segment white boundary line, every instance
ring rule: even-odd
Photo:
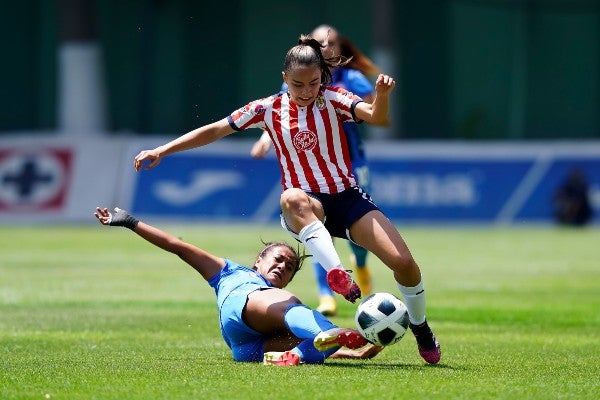
[[[263,201],[251,217],[254,222],[261,223],[265,223],[270,222],[273,210],[279,208],[280,198],[282,191],[281,185],[278,179],[275,184]]]
[[[510,224],[539,184],[554,161],[554,157],[547,152],[538,157],[535,162],[499,212],[494,223],[504,225]]]

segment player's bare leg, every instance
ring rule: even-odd
[[[425,293],[420,270],[405,242],[395,227],[381,211],[375,210],[366,214],[352,225],[350,232],[353,241],[373,253],[387,266],[392,270],[398,287],[404,298],[410,316],[410,327],[417,340],[419,352],[425,361],[432,364],[438,363],[441,357],[441,351],[439,343],[430,328],[425,317],[425,310],[426,306]]]
[[[361,297],[360,289],[343,267],[340,259],[334,246],[332,238],[322,222],[325,217],[323,207],[319,201],[307,195],[303,190],[292,188],[284,191],[280,200],[283,218],[287,229],[304,244],[315,259],[327,272],[327,281],[332,290],[342,295],[348,300],[352,302]]]

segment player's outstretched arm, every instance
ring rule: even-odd
[[[184,261],[195,269],[207,280],[216,275],[225,265],[225,261],[221,258],[215,256],[195,246],[185,242],[170,234],[135,218],[126,211],[118,208],[112,213],[106,208],[97,207],[94,214],[101,224],[105,225],[126,227],[132,230],[147,241],[162,249],[177,255]]]
[[[228,120],[225,118],[213,123],[202,126],[187,133],[163,145],[151,150],[142,150],[134,159],[134,170],[139,171],[146,164],[144,169],[151,169],[158,165],[163,157],[173,153],[203,146],[213,142],[223,137],[235,132],[235,131],[229,124]]]

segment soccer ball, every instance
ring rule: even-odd
[[[362,300],[357,309],[355,316],[355,320],[357,328],[364,338],[375,345],[385,346],[393,344],[399,341],[405,334],[409,325],[409,317],[407,309],[404,303],[399,299],[393,295],[388,293],[374,293]]]

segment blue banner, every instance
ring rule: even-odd
[[[404,155],[396,158],[371,158],[371,194],[375,202],[393,221],[422,223],[496,223],[551,222],[553,218],[552,199],[558,187],[573,168],[580,168],[588,180],[590,193],[596,216],[600,213],[600,157],[558,156],[547,157],[531,156],[486,157],[478,154],[458,157],[412,157]],[[157,168],[136,174],[131,209],[137,214],[171,217],[229,220],[277,221],[279,217],[280,173],[275,158],[256,160],[240,152],[229,154],[210,154],[185,151],[165,158]]]
[[[274,159],[257,160],[247,157],[228,155],[205,155],[181,153],[165,158],[157,168],[140,172],[135,185],[132,210],[138,214],[178,217],[233,219],[274,219],[279,215],[280,175],[278,165]],[[265,201],[270,202],[265,207]]]

